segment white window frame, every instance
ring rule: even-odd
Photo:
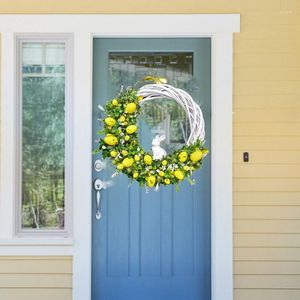
[[[233,284],[232,213],[232,100],[233,70],[233,32],[239,32],[241,18],[236,14],[147,15],[0,15],[1,49],[1,104],[1,113],[0,210],[0,255],[73,255],[73,300],[91,300],[91,193],[92,179],[91,175],[92,159],[92,70],[93,62],[92,48],[93,37],[210,37],[212,41],[212,127],[211,150],[212,159],[211,198],[211,268],[212,300],[233,300]],[[16,73],[12,67],[15,63],[15,33],[34,33],[42,35],[52,33],[71,33],[74,38],[74,89],[72,106],[73,116],[72,162],[73,172],[73,240],[64,238],[35,239],[26,237],[17,239],[13,234],[14,189],[15,185],[14,162],[14,152],[16,147],[15,93],[16,89],[15,85]]]
[[[71,104],[72,98],[72,73],[71,69],[73,64],[72,43],[72,34],[24,34],[20,33],[15,35],[15,45],[16,57],[15,61],[16,73],[16,124],[16,159],[15,157],[16,164],[15,177],[16,179],[14,216],[15,222],[14,232],[16,236],[23,237],[27,236],[32,237],[71,237],[72,231],[72,153],[71,149],[72,137],[72,108]],[[64,75],[65,81],[65,118],[64,122],[65,126],[65,141],[64,145],[65,151],[65,160],[64,183],[65,187],[64,198],[64,208],[65,220],[64,229],[23,229],[21,224],[22,196],[22,111],[23,107],[22,102],[22,47],[23,43],[64,43],[65,47],[65,71]]]

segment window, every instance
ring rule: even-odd
[[[193,72],[194,56],[192,52],[140,52],[109,52],[109,63],[108,67],[112,78],[113,89],[118,93],[120,86],[130,86],[132,82],[136,82],[150,74],[156,77],[163,77],[167,78],[169,84],[192,93],[195,89],[199,88],[193,78]],[[148,132],[149,138],[145,139],[140,135],[140,142],[143,148],[148,151],[151,150],[151,140],[158,134],[164,134],[166,137],[163,146],[169,153],[181,147],[185,144],[186,136],[189,136],[189,124],[186,113],[182,107],[175,102],[169,99],[157,99],[148,103],[144,103],[140,112],[140,128],[144,133]]]
[[[70,179],[69,162],[70,158],[69,147],[69,99],[69,77],[70,43],[68,38],[60,38],[54,37],[44,40],[20,36],[18,40],[18,68],[19,72],[18,79],[18,102],[19,111],[18,118],[19,122],[18,161],[19,184],[18,191],[17,233],[24,234],[40,232],[54,234],[67,234],[70,229],[70,208],[68,204],[70,199],[69,190]]]

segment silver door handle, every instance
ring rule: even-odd
[[[101,200],[101,195],[100,191],[102,190],[104,186],[102,181],[98,178],[96,178],[94,182],[94,188],[96,191],[96,212],[95,216],[97,220],[100,220],[101,216],[100,208]]]

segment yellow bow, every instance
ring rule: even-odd
[[[165,84],[167,83],[167,79],[162,77],[155,77],[151,76],[147,76],[142,80],[147,81],[152,81],[156,83],[157,84]]]

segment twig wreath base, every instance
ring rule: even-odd
[[[103,120],[104,126],[103,130],[97,133],[106,135],[99,139],[99,149],[102,153],[103,158],[110,158],[117,169],[117,173],[123,173],[133,180],[138,181],[141,186],[154,187],[158,188],[161,185],[177,184],[186,179],[193,185],[193,181],[190,178],[194,171],[201,168],[203,158],[207,155],[208,151],[204,146],[204,121],[200,107],[194,101],[190,95],[184,91],[166,84],[148,84],[137,90],[130,87],[125,90],[121,91],[117,98],[107,102],[105,109],[105,117]],[[159,98],[168,98],[174,100],[184,108],[187,114],[190,124],[190,135],[186,144],[179,149],[167,155],[161,159],[153,159],[152,153],[144,151],[140,145],[138,139],[138,134],[137,119],[142,103],[148,101]]]

